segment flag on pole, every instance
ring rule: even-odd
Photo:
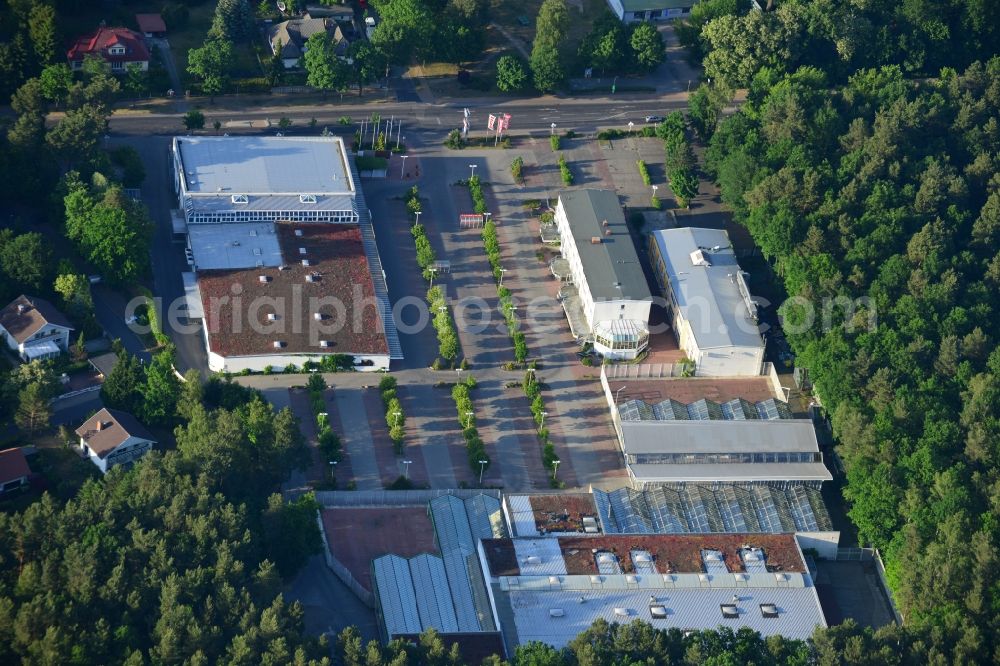
[[[489,115],[488,124],[488,129],[493,130],[495,127],[496,123],[498,119],[496,115],[491,114]]]
[[[469,129],[469,122],[467,119],[463,119],[463,136],[467,136]]]
[[[469,118],[470,114],[470,112],[468,108],[464,108],[464,116],[467,120]]]
[[[509,127],[511,116],[510,114],[504,114],[502,120],[503,126],[502,124],[502,129],[505,130],[509,129]]]

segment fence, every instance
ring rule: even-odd
[[[371,608],[375,609],[375,601],[374,596],[371,591],[367,590],[359,584],[350,571],[333,556],[330,550],[322,519],[319,513],[317,513],[317,521],[322,537],[325,561],[328,567],[361,601]]]
[[[872,548],[839,548],[837,552],[837,561],[850,561],[873,562],[882,587],[894,616],[897,622],[902,626],[904,618],[897,607],[893,598],[886,574],[884,564],[878,549]]]
[[[662,378],[681,377],[683,372],[683,365],[671,363],[649,364],[622,364],[610,364],[606,366],[608,379],[625,379]]]
[[[53,404],[58,401],[91,392],[100,390],[102,385],[96,385],[73,391],[61,394],[56,396],[49,401],[49,404]]]
[[[418,506],[423,505],[440,496],[447,495],[453,495],[461,499],[465,499],[480,495],[487,495],[500,500],[500,492],[496,490],[458,489],[442,489],[436,490],[410,490],[390,491],[382,490],[360,491],[320,491],[315,493],[317,501],[324,507],[375,507],[398,506]]]

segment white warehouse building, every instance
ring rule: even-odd
[[[359,370],[388,370],[390,359],[403,358],[374,234],[356,170],[340,137],[175,137],[171,147],[174,183],[180,209],[173,213],[175,238],[186,238],[191,272],[183,274],[189,319],[201,320],[210,370],[220,372],[261,371],[315,363],[348,364]]]
[[[568,264],[573,284],[577,292],[587,331],[574,331],[574,335],[593,341],[595,351],[610,359],[634,359],[649,346],[648,326],[652,297],[616,194],[605,190],[584,189],[565,192],[560,195],[554,215],[561,240],[561,254]],[[573,305],[563,302],[568,312]],[[570,313],[571,327],[574,318]]]
[[[649,249],[652,268],[669,306],[673,328],[679,346],[694,363],[697,376],[756,376],[762,371],[765,345],[759,331],[756,304],[752,298],[727,234],[724,230],[687,227],[654,231]]]

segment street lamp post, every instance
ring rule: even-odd
[[[658,189],[658,185],[651,185],[652,191],[652,195],[654,199],[656,197],[656,193]]]
[[[415,220],[414,225],[420,224],[419,223],[419,218],[421,214],[421,211],[416,211],[415,214]]]
[[[554,121],[550,126],[550,134],[553,135],[554,135],[557,125]]]
[[[484,215],[484,224],[489,222],[489,219],[492,214],[491,212],[486,212],[482,215]]]
[[[429,289],[433,287],[433,282],[434,276],[437,272],[437,268],[433,267],[429,267],[427,270],[430,275],[430,280]]]
[[[461,376],[462,368],[460,367],[456,368],[455,368],[457,375],[459,384],[461,381]]]
[[[629,131],[630,137],[633,131],[634,123],[633,121],[629,121],[628,125]]]
[[[405,160],[406,160],[408,156],[406,155],[401,155],[401,161],[402,159],[401,168],[401,180],[404,176],[405,164]]]
[[[471,172],[470,177],[470,181],[475,175],[475,170],[477,167],[477,165],[473,163],[474,164],[469,164]]]
[[[502,286],[504,274],[506,273],[508,269],[502,268],[499,269],[500,275],[500,277],[498,286]]]
[[[618,404],[619,396],[620,392],[625,389],[628,385],[624,385],[615,391],[615,404]]]
[[[544,428],[544,422],[545,418],[548,414],[549,413],[545,411],[541,411],[540,414],[541,417],[539,427],[540,429]]]
[[[474,417],[474,412],[470,411],[466,411],[466,419],[465,428],[467,429],[471,426],[471,422],[473,415]]]
[[[409,466],[412,462],[412,460],[403,460],[402,462],[404,466],[404,478],[408,479],[408,470]]]
[[[402,412],[398,411],[397,411],[393,413],[394,418],[393,427],[399,426],[398,425],[399,419],[402,415]]]
[[[479,465],[480,463],[479,485],[482,486],[482,482],[485,466],[489,462],[486,460],[478,460]]]
[[[553,462],[553,480],[555,480],[557,475],[558,467],[561,461],[562,460],[556,459],[555,459],[551,462]]]

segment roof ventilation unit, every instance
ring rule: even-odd
[[[322,348],[329,348],[332,346],[330,341],[326,340],[320,340],[318,345]]]
[[[295,229],[294,231],[294,235],[298,237],[300,237],[303,235],[303,231],[300,229]]]
[[[722,615],[724,619],[738,619],[739,613],[737,606],[732,604],[720,604],[720,608]]]
[[[231,202],[234,204],[248,204],[248,195],[244,194],[232,194],[231,197]]]
[[[305,255],[308,253],[307,252],[306,248],[302,247],[299,247],[298,250],[299,254],[301,255]]]
[[[659,604],[655,604],[649,606],[650,613],[653,618],[662,619],[667,618],[667,612],[665,606]]]
[[[268,313],[267,316],[267,320],[272,322],[277,321],[277,315],[274,313]]]
[[[604,233],[606,237],[607,236],[611,236],[613,233],[611,229],[610,228],[606,228]]]
[[[591,238],[591,243],[594,244],[599,244],[602,242],[602,238],[599,236],[595,236]]]
[[[630,614],[628,609],[623,607],[614,607],[614,615],[621,617],[628,617]]]
[[[562,608],[550,608],[549,613],[550,617],[557,618],[562,617],[566,614]]]
[[[273,347],[277,349],[285,348],[286,344],[284,341],[279,340],[275,340],[273,343]]]
[[[318,321],[322,321],[324,319],[324,315],[320,312],[316,312],[313,316],[314,320]]]
[[[260,275],[258,279],[260,283],[267,283],[271,281],[270,277],[266,275]]]
[[[767,603],[760,605],[760,609],[763,617],[769,619],[775,619],[779,617],[778,607],[775,604]]]
[[[711,266],[711,264],[705,255],[703,250],[699,249],[691,252],[689,256],[691,261],[692,265],[697,266],[702,266],[707,267]]]
[[[313,283],[317,282],[318,278],[318,276],[314,273],[310,273],[305,276],[305,278],[306,282]]]
[[[310,260],[306,259],[304,259],[301,261],[301,265],[305,267],[307,267],[311,265]]]
[[[537,565],[541,564],[541,558],[537,556],[528,556],[524,561],[526,564]]]
[[[314,204],[317,202],[316,195],[310,194],[300,194],[299,197],[300,203],[307,204]]]

